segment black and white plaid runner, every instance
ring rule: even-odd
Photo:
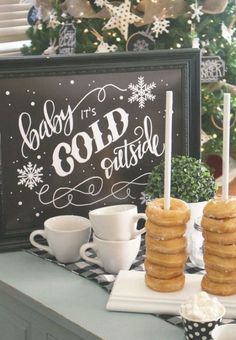
[[[33,248],[26,251],[41,258],[54,263],[57,265],[66,269],[73,273],[95,282],[109,293],[111,292],[116,275],[111,274],[104,272],[104,270],[95,264],[90,264],[81,258],[78,262],[70,264],[63,264],[59,262],[51,255],[44,251],[42,251],[36,248]],[[144,271],[145,245],[144,238],[142,238],[140,249],[135,261],[131,267],[131,269],[140,271]],[[176,315],[158,314],[151,314],[162,319],[170,323],[175,326],[182,327],[182,321],[180,317]],[[204,272],[202,269],[195,267],[189,260],[185,267],[186,273],[192,274],[199,273],[200,275]],[[230,319],[224,319],[224,323],[236,322],[236,320]],[[88,256],[96,256],[92,250],[88,250]]]
[[[51,255],[44,251],[42,251],[36,248],[33,248],[26,251],[30,253],[39,256],[39,257],[54,263],[70,271],[83,277],[94,281],[110,293],[112,289],[114,282],[116,278],[116,275],[111,274],[104,272],[104,270],[95,264],[90,264],[81,258],[78,262],[70,264],[63,264],[59,262]],[[134,262],[131,267],[131,269],[142,271],[144,270],[145,245],[144,239],[142,237],[140,249],[135,261]],[[86,252],[89,257],[95,257],[93,250],[87,250]]]

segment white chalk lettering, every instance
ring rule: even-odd
[[[58,144],[54,150],[53,155],[53,162],[52,164],[55,169],[56,173],[60,176],[67,176],[73,171],[74,167],[74,160],[78,163],[84,163],[88,161],[91,157],[93,153],[97,153],[101,151],[111,144],[119,139],[124,134],[127,129],[128,125],[128,116],[130,115],[120,108],[118,108],[111,111],[104,115],[102,119],[96,121],[89,126],[90,130],[89,132],[82,131],[77,133],[72,139],[71,146],[67,143],[63,142]],[[66,165],[64,161],[62,163],[61,154],[62,149],[66,152],[66,154],[72,156],[66,158]],[[63,164],[68,167],[69,164],[69,170],[62,169]],[[102,126],[105,132],[101,131]],[[119,122],[119,130],[118,128],[118,124]]]
[[[148,151],[159,158],[164,152],[164,145],[159,146],[159,136],[156,134],[153,135],[153,129],[152,122],[149,116],[145,116],[143,124],[143,127],[139,126],[135,128],[134,133],[139,136],[133,141],[128,143],[127,139],[125,139],[123,145],[118,147],[113,150],[114,157],[113,159],[108,157],[104,158],[101,162],[101,167],[105,172],[106,178],[111,178],[114,171],[117,171],[122,168],[129,168],[134,166],[138,164],[139,160],[141,160]]]
[[[40,122],[38,130],[32,127],[32,122],[30,114],[26,112],[22,112],[19,117],[19,129],[23,140],[21,148],[21,151],[24,158],[28,158],[27,157],[24,150],[26,145],[30,150],[37,150],[40,146],[40,142],[46,138],[50,138],[54,134],[59,134],[63,132],[65,136],[69,136],[73,129],[73,111],[69,104],[65,113],[62,109],[59,114],[55,114],[55,103],[51,100],[47,100],[44,104],[43,109],[44,119]]]

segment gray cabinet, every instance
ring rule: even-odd
[[[107,312],[106,307],[109,296],[107,292],[93,282],[71,273],[62,268],[23,251],[0,253],[0,340],[96,340],[100,339],[107,340],[152,340],[158,338],[158,340],[182,340],[184,335],[183,330],[151,315],[138,313]]]
[[[32,308],[28,304],[26,298],[26,303],[20,302],[12,296],[2,292],[0,288],[0,340],[71,340],[94,339],[98,339],[100,338],[88,335],[81,336],[76,332],[72,332],[67,325],[63,325],[63,321],[59,318],[57,323],[45,314],[44,314],[39,313],[36,308]]]
[[[6,308],[0,305],[0,339],[5,340],[29,340],[31,339],[30,332],[30,324],[25,320],[21,317],[11,312]]]
[[[79,336],[80,335],[73,334],[68,330],[53,322],[34,313],[32,315],[32,311],[27,310],[23,304],[20,307],[24,316],[18,315],[14,313],[4,306],[0,305],[0,339],[3,340],[79,340],[86,339]],[[28,321],[24,320],[27,315],[28,317]]]

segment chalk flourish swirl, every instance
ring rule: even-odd
[[[50,184],[44,184],[38,192],[36,193],[41,204],[46,205],[52,204],[56,209],[61,209],[71,206],[81,207],[90,206],[95,204],[106,200],[110,197],[116,198],[118,200],[123,200],[128,198],[133,199],[137,199],[132,193],[132,188],[139,186],[146,186],[148,177],[150,173],[146,173],[141,175],[129,182],[127,181],[122,181],[114,183],[111,187],[109,194],[105,196],[101,196],[102,190],[104,187],[104,182],[102,178],[98,176],[94,176],[77,184],[77,185],[71,188],[67,186],[61,187],[55,190],[51,198],[47,198],[50,194]]]

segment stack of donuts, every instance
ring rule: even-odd
[[[179,290],[183,288],[185,282],[184,269],[187,258],[187,242],[184,236],[186,229],[186,224],[190,217],[190,210],[187,204],[182,200],[171,198],[170,203],[170,209],[166,210],[164,208],[164,198],[158,198],[148,203],[146,210],[147,220],[145,225],[146,229],[145,243],[146,247],[146,257],[144,263],[146,272],[145,279],[146,285],[153,290],[161,292],[170,292]]]
[[[221,198],[217,198],[209,201],[204,208],[201,225],[203,230],[204,244],[204,258],[206,274],[204,276],[201,283],[202,289],[211,294],[224,296],[236,294],[236,198],[230,198],[225,202]]]

